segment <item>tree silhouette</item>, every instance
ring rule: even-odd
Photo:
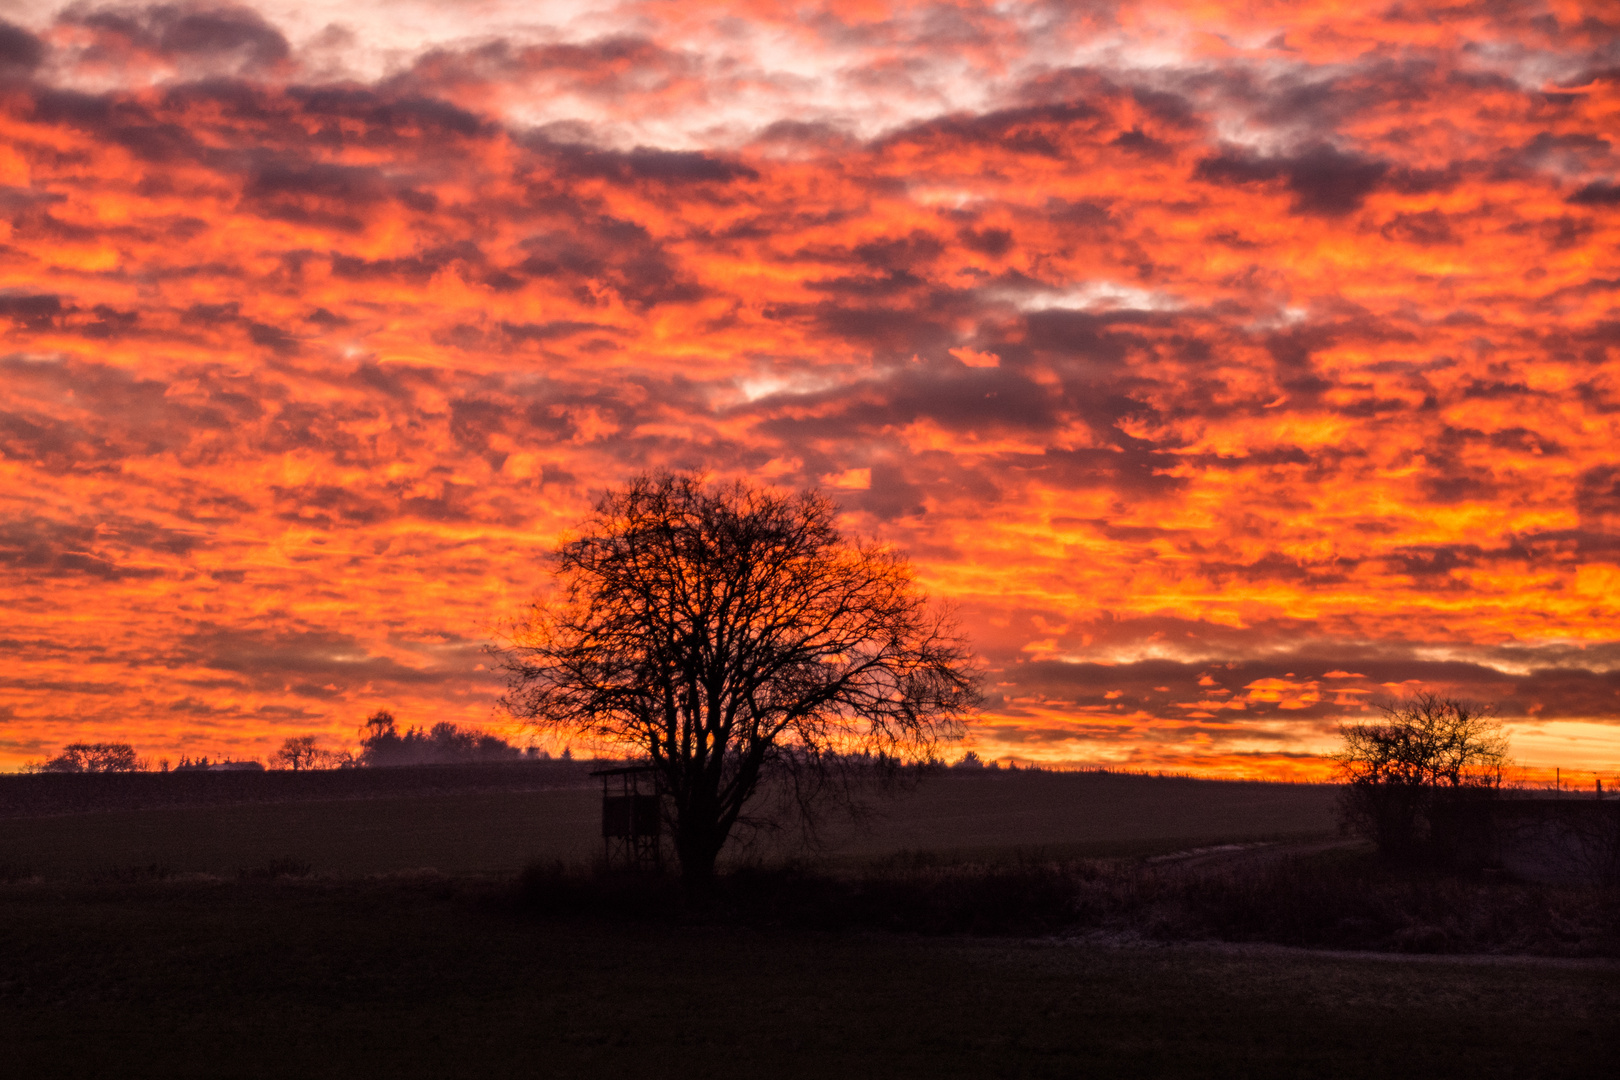
[[[1466,701],[1426,693],[1379,707],[1385,716],[1381,721],[1342,726],[1343,746],[1336,758],[1345,787],[1342,809],[1347,824],[1377,844],[1381,854],[1389,858],[1409,858],[1417,851],[1431,810],[1438,799],[1493,791],[1501,785],[1508,745],[1499,721],[1490,715],[1490,710]]]
[[[980,699],[966,648],[949,619],[928,607],[904,558],[890,549],[847,541],[835,527],[836,507],[819,493],[787,495],[742,484],[714,485],[691,475],[654,473],[605,495],[578,534],[551,554],[558,587],[549,601],[536,602],[495,652],[508,676],[507,709],[542,730],[587,736],[631,747],[655,768],[683,874],[694,879],[712,875],[717,857],[769,767],[781,763],[814,771],[847,754],[926,755]]]
[[[126,772],[139,771],[144,768],[144,763],[138,760],[133,745],[125,743],[74,743],[66,746],[61,754],[38,766],[39,771],[76,773],[93,772]]]
[[[270,758],[273,765],[298,771],[318,768],[325,763],[329,753],[318,746],[317,737],[313,735],[286,738],[282,745]]]
[[[363,726],[359,763],[371,766],[468,763],[508,761],[522,759],[523,751],[496,735],[479,729],[463,728],[452,722],[440,722],[425,731],[412,727],[401,736],[394,716],[386,710],[379,710],[367,718]]]

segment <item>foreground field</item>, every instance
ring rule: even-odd
[[[1293,1076],[1551,1077],[1605,1075],[1620,1052],[1620,974],[1612,964],[1381,960],[1189,947],[1118,949],[1039,940],[934,938],[542,917],[515,905],[497,882],[410,875],[366,881],[207,881],[61,886],[18,884],[0,887],[0,1024],[9,1076],[307,1077],[644,1076],[674,1077]]]
[[[52,800],[13,798],[14,816],[0,819],[0,1023],[6,1076],[317,1077],[678,1077],[1289,1076],[1560,1077],[1598,1074],[1620,1054],[1620,965],[1596,958],[1620,952],[1620,924],[1611,893],[1390,873],[1332,837],[1332,788],[1090,774],[944,773],[879,804],[865,825],[833,824],[810,862],[791,834],[764,834],[712,888],[597,873],[599,790],[576,776],[424,773],[314,780],[53,787]],[[1438,951],[1542,952],[1545,957],[1370,957],[1289,951],[1259,942]]]
[[[427,867],[448,873],[513,873],[532,861],[588,862],[599,855],[599,787],[576,774],[566,786],[541,786],[512,769],[509,787],[445,791],[441,773],[424,770],[377,770],[389,784],[367,798],[366,777],[351,777],[349,798],[307,798],[325,789],[310,786],[303,798],[235,803],[211,788],[208,805],[166,805],[161,776],[145,778],[147,808],[0,818],[0,871],[12,876],[85,877],[136,867],[159,866],[173,872],[229,874],[277,859],[296,859],[323,875],[361,875]],[[1094,773],[943,773],[887,798],[871,799],[869,818],[859,826],[831,816],[815,854],[837,861],[862,861],[908,852],[996,856],[1016,850],[1054,855],[1141,853],[1228,841],[1321,835],[1332,831],[1335,789],[1327,786],[1207,781]],[[741,858],[803,855],[797,833],[763,834],[737,848]],[[241,789],[259,799],[265,778],[249,777]],[[401,791],[406,774],[417,777],[418,792]],[[0,778],[0,783],[42,778]]]

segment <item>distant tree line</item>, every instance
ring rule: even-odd
[[[73,743],[66,746],[60,754],[44,762],[30,767],[30,771],[54,773],[100,773],[140,771],[148,767],[147,761],[137,758],[135,749],[129,743]]]
[[[457,764],[550,759],[549,752],[535,748],[521,748],[492,733],[443,721],[425,729],[412,727],[400,732],[396,718],[387,710],[378,710],[365,720],[358,751],[326,749],[315,734],[288,737],[269,759],[270,768],[298,771],[428,764]],[[48,761],[28,766],[25,771],[59,773],[131,772],[151,770],[150,760],[138,757],[135,748],[129,743],[73,743]],[[182,755],[172,771],[238,771],[264,768],[257,762]],[[963,771],[994,771],[1004,767],[997,761],[984,761],[971,749],[948,768]],[[931,757],[925,764],[935,768],[947,767],[945,762]],[[159,761],[159,771],[171,771],[168,759]],[[572,750],[564,749],[560,760],[572,760]],[[1021,767],[1012,760],[1004,768],[1016,771]]]
[[[449,722],[440,722],[424,730],[412,726],[401,734],[394,716],[386,710],[379,710],[366,719],[356,764],[371,766],[482,763],[519,760],[525,756],[524,751],[491,732],[463,727]]]
[[[271,768],[295,771],[433,764],[468,764],[550,758],[550,754],[532,747],[525,750],[488,731],[441,722],[424,729],[413,726],[401,732],[392,713],[379,709],[364,721],[358,751],[323,747],[318,736],[311,734],[288,737],[268,759]],[[130,743],[79,743],[68,744],[57,756],[25,766],[24,771],[38,773],[104,773],[150,771],[152,762],[139,756]],[[223,771],[260,770],[265,767],[256,761],[181,757],[173,771]],[[159,771],[171,771],[168,759],[158,762]],[[567,749],[562,755],[565,760],[573,756]]]
[[[960,759],[948,766],[951,770],[968,772],[981,771],[998,771],[1004,768],[1010,771],[1048,771],[1033,763],[1021,767],[1015,759],[1009,759],[1004,767],[998,760],[984,761],[976,751],[968,750]],[[943,764],[937,762],[931,764]]]

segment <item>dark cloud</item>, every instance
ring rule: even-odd
[[[612,286],[627,302],[641,308],[694,301],[705,295],[702,287],[681,273],[676,259],[639,223],[608,217],[598,217],[578,221],[570,227],[531,237],[522,243],[529,256],[511,270],[531,278],[540,278],[570,287],[583,302],[594,302],[592,283],[598,281]]]
[[[1076,96],[1073,100],[999,110],[977,115],[954,115],[913,125],[878,142],[876,148],[882,151],[903,144],[926,144],[953,143],[992,146],[1010,155],[1055,159],[1067,157],[1071,144],[1089,141],[1098,134],[1114,135],[1105,100],[1094,102]],[[1119,89],[1088,78],[1089,89],[1108,98],[1120,97]]]
[[[430,95],[472,91],[487,85],[527,83],[540,92],[571,92],[608,101],[656,93],[702,74],[700,58],[667,48],[644,36],[620,33],[582,42],[561,42],[524,46],[499,37],[467,48],[439,47],[428,50],[404,72],[388,81],[391,85]]]
[[[233,181],[266,194],[313,194],[339,197],[382,189],[406,204],[426,205],[427,193],[413,190],[409,182],[353,175],[365,167],[320,160],[349,148],[377,151],[408,148],[414,173],[459,156],[464,163],[469,144],[496,134],[497,126],[450,103],[362,86],[297,86],[278,88],[238,78],[212,78],[167,86],[157,100],[120,93],[93,94],[36,85],[31,88],[32,111],[37,120],[88,132],[125,147],[144,161],[172,166],[190,161],[233,177]],[[170,179],[155,173],[147,184]],[[198,137],[206,126],[209,138]]]
[[[1421,212],[1398,214],[1382,227],[1381,231],[1386,238],[1422,246],[1448,245],[1458,243],[1459,239],[1446,216],[1436,209]]]
[[[892,273],[910,274],[935,262],[945,250],[945,245],[934,235],[924,230],[915,229],[905,236],[888,236],[867,241],[852,247],[851,254],[867,267]]]
[[[172,384],[158,379],[142,379],[118,367],[87,362],[41,361],[0,357],[0,377],[10,392],[12,411],[0,411],[0,454],[53,474],[116,471],[120,459],[171,455],[188,466],[205,464],[196,455],[208,455],[207,447],[229,433],[236,433],[262,413],[262,385],[215,371],[195,371],[193,392],[176,396]],[[56,415],[51,405],[66,400],[73,402],[68,415]]]
[[[661,185],[724,184],[741,179],[758,180],[758,173],[748,165],[707,153],[692,151],[671,151],[639,146],[627,152],[554,145],[545,148],[546,156],[558,165],[561,172],[568,175],[605,177],[623,182],[646,181]]]
[[[398,502],[394,499],[379,499],[369,493],[333,485],[310,485],[299,487],[272,485],[269,490],[276,500],[276,515],[283,520],[326,529],[348,526],[366,526],[394,518],[398,513]]]
[[[61,17],[64,21],[121,39],[140,50],[174,60],[228,60],[248,69],[268,68],[288,59],[291,50],[285,37],[256,11],[244,6],[195,3],[97,8],[81,4],[68,8]]]
[[[925,512],[925,492],[921,487],[908,481],[902,469],[891,465],[878,465],[871,468],[869,489],[859,493],[852,501],[861,509],[882,521],[891,521],[899,518],[919,515]]]
[[[99,340],[117,340],[130,336],[138,329],[141,316],[140,310],[120,310],[108,304],[97,304],[91,310],[94,320],[78,327],[78,332],[89,338]]]
[[[256,11],[247,7],[189,8],[165,6],[147,9],[149,24],[159,31],[161,48],[168,53],[181,56],[230,54],[239,52],[252,66],[268,66],[287,58],[289,51],[288,41]]]
[[[185,556],[201,544],[200,536],[159,527],[150,523],[120,518],[87,525],[27,517],[0,521],[0,566],[21,573],[30,579],[84,576],[109,582],[157,577],[169,572],[164,568],[152,565],[152,556]]]
[[[290,355],[299,352],[300,344],[296,337],[283,328],[248,319],[245,324],[248,331],[249,339],[255,344],[266,348],[279,355]]]
[[[1014,246],[1013,235],[1009,230],[996,228],[975,229],[971,228],[963,228],[957,233],[959,241],[967,248],[992,257],[1000,257],[1008,253]]]
[[[349,145],[367,146],[412,145],[428,156],[461,152],[468,140],[492,136],[500,130],[496,124],[443,99],[356,85],[292,86],[285,91],[300,117],[333,122],[319,127],[313,141],[334,148]],[[346,126],[335,122],[346,120],[355,122]]]
[[[1009,455],[1006,464],[1060,490],[1073,491],[1102,489],[1117,492],[1122,496],[1138,498],[1168,496],[1186,486],[1186,481],[1171,474],[1177,463],[1176,457],[1147,446],[1132,446],[1123,448],[1049,449],[1038,455]]]
[[[1584,186],[1568,198],[1568,202],[1575,205],[1602,207],[1620,205],[1620,184],[1602,181],[1595,181]]]
[[[268,630],[202,625],[175,644],[177,654],[205,667],[236,674],[258,689],[273,689],[332,685],[343,689],[373,682],[396,686],[446,683],[448,679],[465,679],[463,674],[408,667],[392,659],[373,654],[362,641],[346,634],[323,630]]]
[[[1174,156],[1174,149],[1170,145],[1147,134],[1138,126],[1121,133],[1112,140],[1110,145],[1130,151],[1143,157],[1155,160],[1171,160]]]
[[[597,323],[574,320],[554,320],[543,323],[524,323],[500,322],[499,329],[505,341],[511,344],[523,344],[550,341],[590,332],[610,334],[618,333],[616,328]]]
[[[1546,665],[1512,673],[1480,662],[1419,660],[1396,652],[1384,655],[1322,653],[1277,656],[1266,660],[1188,661],[1158,659],[1116,664],[1024,661],[996,671],[991,678],[1004,698],[1028,696],[1103,712],[1128,713],[1135,710],[1214,713],[1203,722],[1248,723],[1261,718],[1290,717],[1306,723],[1375,715],[1378,702],[1388,703],[1426,687],[1491,706],[1505,719],[1591,718],[1620,721],[1620,671]]]
[[[1130,335],[1114,330],[1122,321],[1121,317],[1064,309],[1049,309],[1031,313],[1026,317],[1024,344],[1038,352],[1077,358],[1093,364],[1118,365],[1125,359],[1133,341]]]
[[[1455,505],[1473,501],[1488,501],[1501,489],[1490,469],[1442,460],[1433,464],[1437,466],[1420,480],[1425,500],[1438,505]]]
[[[51,294],[0,294],[0,318],[10,319],[21,328],[35,330],[47,328],[55,324],[64,311],[64,307],[59,296]]]
[[[808,394],[786,392],[761,399],[746,410],[760,416],[760,430],[788,438],[845,439],[869,437],[926,419],[955,431],[987,433],[1003,430],[1046,430],[1058,423],[1057,403],[1046,389],[1018,372],[1000,368],[964,368],[949,359],[936,364],[908,366],[886,378],[865,383],[857,388],[839,387]]]
[[[331,257],[332,273],[341,278],[359,281],[395,278],[420,283],[425,282],[436,274],[454,265],[477,268],[484,263],[484,256],[472,241],[462,241],[452,244],[430,248],[410,256],[376,259],[370,259],[334,253]]]
[[[254,170],[243,189],[243,204],[261,215],[298,223],[319,224],[356,232],[380,208],[377,204],[387,197],[388,187],[378,169],[304,161],[277,160],[266,163]]]
[[[1583,530],[1620,537],[1620,465],[1600,465],[1587,470],[1580,476],[1576,502]]]
[[[1330,146],[1318,144],[1291,155],[1266,157],[1233,148],[1199,162],[1195,172],[1195,179],[1218,184],[1242,185],[1282,180],[1296,198],[1295,208],[1298,212],[1337,217],[1359,208],[1367,195],[1378,187],[1390,170],[1386,162],[1340,151]]]
[[[29,74],[42,63],[45,55],[45,47],[42,41],[24,29],[0,19],[0,76]]]

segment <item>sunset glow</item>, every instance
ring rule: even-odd
[[[689,468],[835,494],[853,532],[905,548],[930,594],[953,604],[989,675],[990,706],[965,743],[988,758],[1242,776],[1320,777],[1337,723],[1418,688],[1496,702],[1532,775],[1620,776],[1620,19],[1604,4],[801,3],[264,2],[251,7],[24,2],[0,28],[0,586],[8,619],[0,684],[0,770],[44,758],[72,739],[125,739],[149,757],[204,753],[262,757],[291,734],[351,745],[366,713],[387,706],[406,724],[453,720],[524,738],[500,713],[481,647],[546,579],[540,555],[607,488],[651,467]]]

